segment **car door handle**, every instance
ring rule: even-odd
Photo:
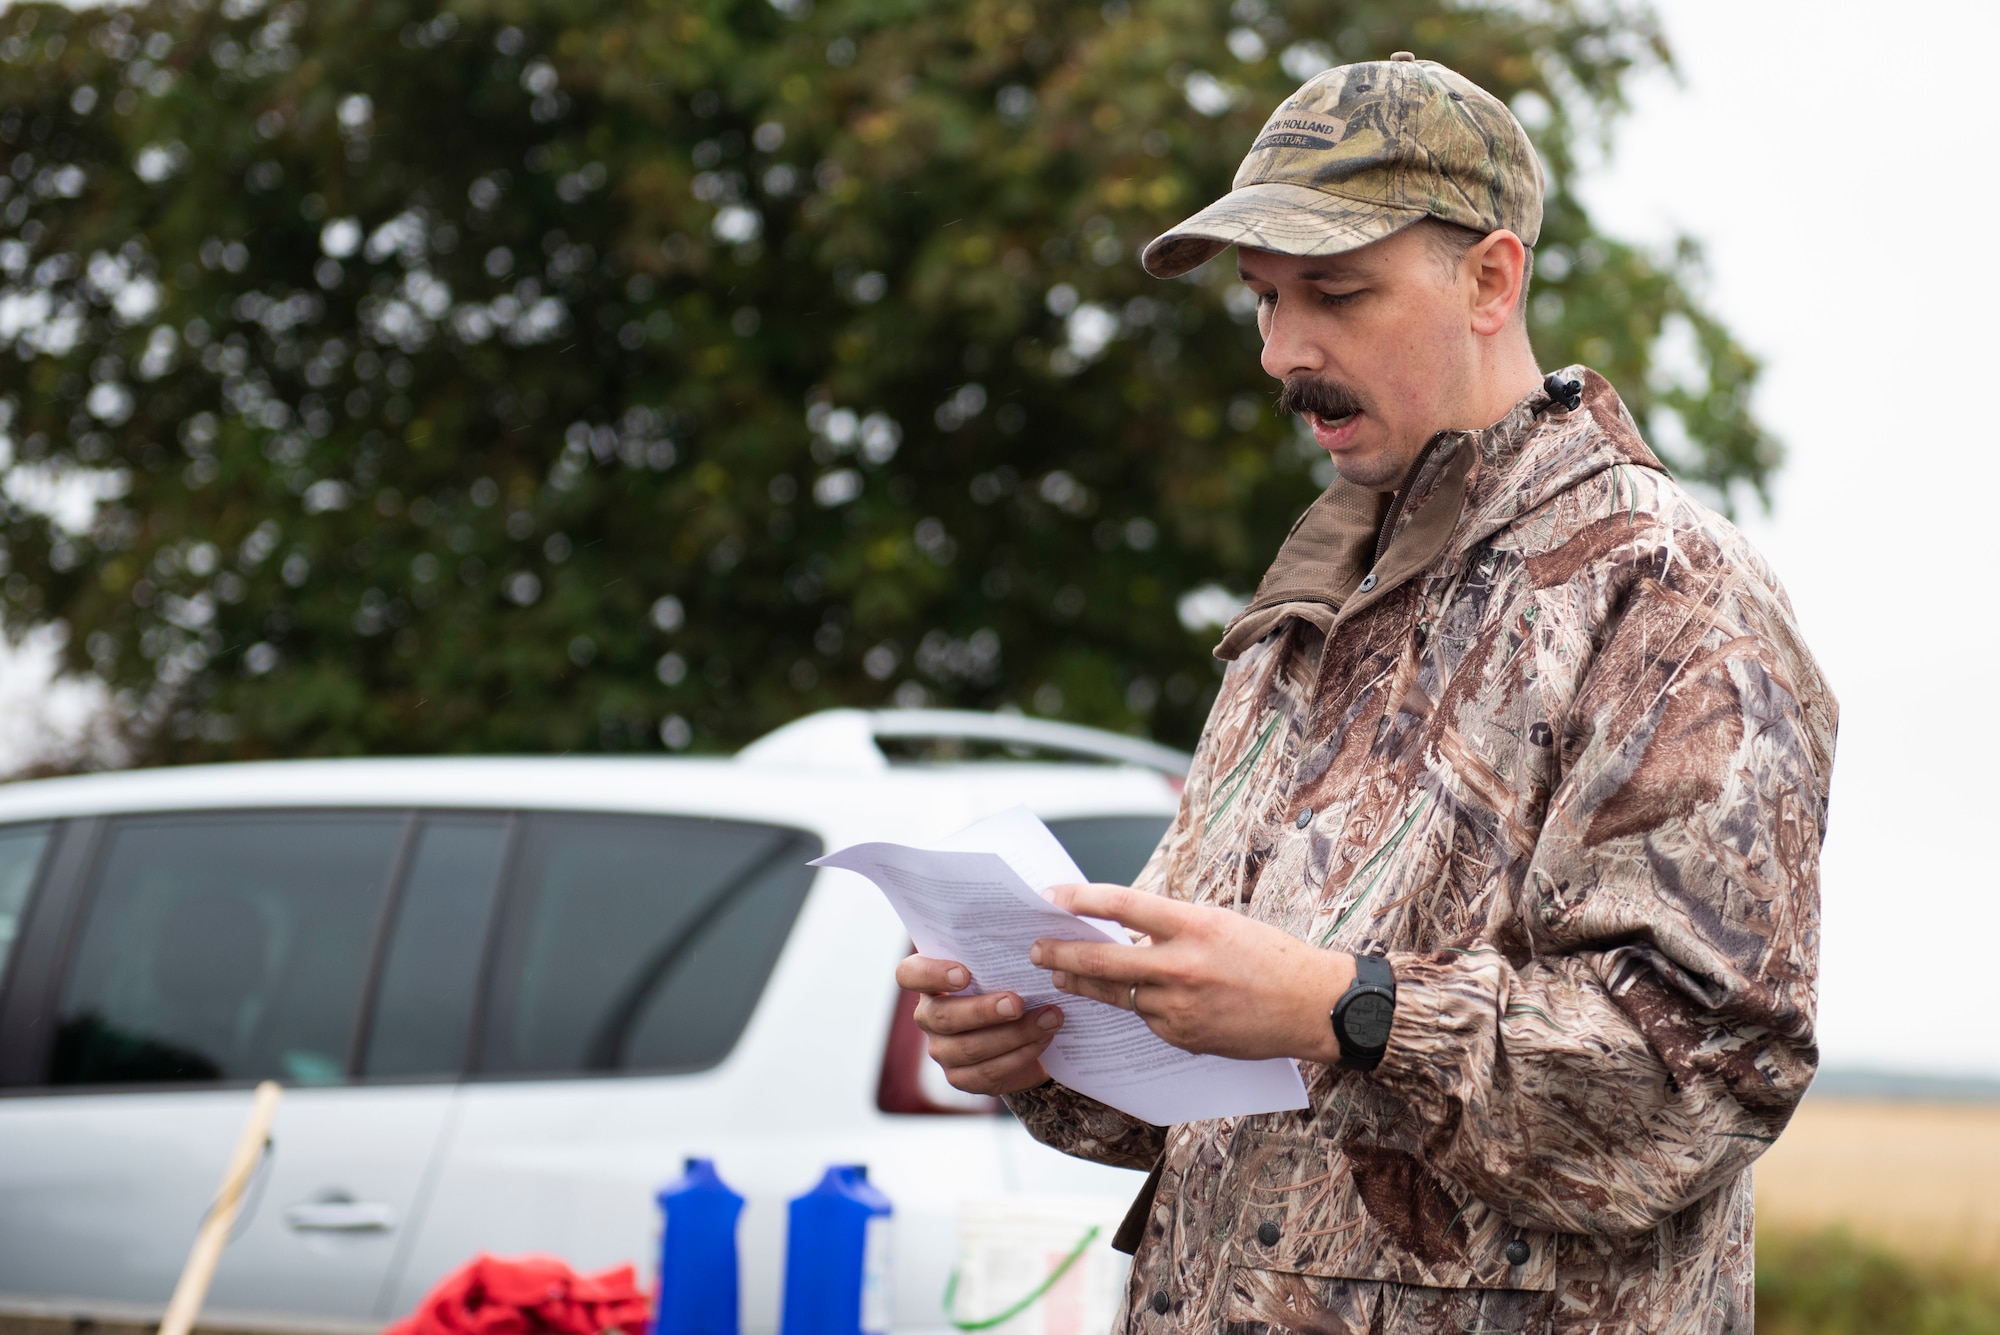
[[[351,1233],[392,1231],[395,1223],[395,1212],[387,1203],[354,1201],[315,1201],[291,1206],[283,1213],[287,1227],[298,1232],[328,1232]]]

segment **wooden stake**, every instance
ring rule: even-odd
[[[265,1148],[270,1127],[282,1093],[281,1085],[267,1080],[256,1087],[251,1111],[227,1168],[214,1205],[204,1219],[159,1328],[158,1335],[190,1335],[241,1206],[245,1191]]]

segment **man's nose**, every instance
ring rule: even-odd
[[[1283,381],[1299,375],[1314,375],[1322,371],[1326,363],[1324,352],[1310,333],[1308,322],[1299,319],[1287,308],[1292,305],[1281,299],[1270,309],[1261,359],[1262,368],[1274,378]]]

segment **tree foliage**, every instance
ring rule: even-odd
[[[1191,741],[1214,687],[1203,608],[1254,583],[1292,520],[1326,480],[1290,422],[1274,416],[1248,308],[1223,264],[1162,284],[1134,263],[1143,242],[1222,190],[1267,109],[1318,67],[1406,48],[1456,67],[1523,110],[1552,177],[1531,325],[1544,364],[1584,360],[1609,374],[1680,470],[1711,485],[1763,484],[1776,452],[1746,410],[1756,365],[1697,303],[1693,251],[1659,259],[1596,233],[1574,194],[1577,137],[1600,131],[1632,69],[1666,55],[1645,9],[1551,0],[1529,11],[1428,0],[1112,0],[1100,8],[1043,0],[460,0],[450,3],[155,0],[110,12],[21,4],[0,23],[0,410],[6,413],[4,622],[11,634],[61,622],[69,665],[107,680],[144,760],[407,751],[624,749],[733,745],[803,711],[843,702],[1008,706]],[[1682,351],[1671,383],[1655,364],[1665,330]]]
[[[1892,1331],[1902,1335],[2000,1335],[2000,1283],[1990,1266],[1966,1265],[1966,1259],[1907,1244],[1902,1255],[1840,1229],[1804,1234],[1761,1229],[1757,1247],[1755,1319],[1759,1327],[1775,1335],[1870,1335]]]

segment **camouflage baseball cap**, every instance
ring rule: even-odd
[[[1533,246],[1544,211],[1540,162],[1520,123],[1503,102],[1442,64],[1398,52],[1390,59],[1331,68],[1310,80],[1272,113],[1235,175],[1230,193],[1147,245],[1141,260],[1148,272],[1163,279],[1187,273],[1232,243],[1296,256],[1337,254],[1376,241],[1428,215],[1485,232],[1506,228]]]

